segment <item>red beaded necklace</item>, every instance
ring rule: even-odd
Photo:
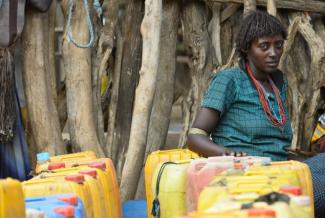
[[[271,111],[268,103],[265,97],[263,88],[261,86],[257,80],[255,78],[250,68],[246,62],[245,66],[249,76],[253,82],[258,92],[260,103],[261,101],[262,106],[267,117],[272,123],[274,126],[281,127],[285,124],[286,120],[286,116],[284,110],[281,99],[280,97],[278,88],[277,88],[269,75],[268,76],[268,80],[270,83],[272,89],[276,97],[277,103],[279,107],[280,116],[280,120],[277,120],[274,116]]]

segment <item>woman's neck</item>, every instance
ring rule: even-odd
[[[262,72],[257,69],[254,64],[249,61],[248,60],[248,64],[252,72],[255,79],[261,82],[263,82],[267,81],[268,77],[268,73]]]

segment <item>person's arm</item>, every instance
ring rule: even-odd
[[[202,130],[206,132],[207,134],[208,135],[198,134],[191,134],[191,133],[188,135],[187,144],[190,150],[191,150],[197,153],[206,157],[211,156],[218,156],[222,155],[226,153],[226,149],[222,146],[214,144],[209,138],[210,133],[211,133],[218,123],[219,122],[220,114],[218,111],[212,109],[206,108],[201,108],[197,115],[197,116],[192,126],[192,128],[197,128]]]
[[[231,151],[233,150],[228,149],[221,145],[217,145],[210,140],[209,136],[215,128],[219,122],[220,117],[220,113],[216,110],[211,109],[207,108],[201,108],[197,115],[197,116],[193,124],[192,128],[196,128],[205,131],[208,135],[200,134],[201,133],[195,134],[188,134],[187,144],[189,149],[205,157],[226,155],[243,156],[247,154],[239,152],[238,153]]]

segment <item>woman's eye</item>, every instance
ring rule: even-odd
[[[268,45],[266,43],[262,43],[261,45],[260,43],[260,48],[264,50],[268,48]]]
[[[276,48],[281,49],[283,46],[283,42],[280,42],[276,44]]]

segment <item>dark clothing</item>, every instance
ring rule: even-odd
[[[307,159],[305,162],[309,167],[311,171],[312,178],[313,184],[314,200],[315,208],[315,217],[318,218],[323,218],[325,215],[325,153],[320,153],[322,154],[319,154],[314,157]]]
[[[18,179],[22,181],[28,179],[30,175],[31,169],[28,153],[28,148],[26,140],[25,133],[22,123],[18,98],[16,98],[16,111],[17,119],[15,129],[15,133],[13,141],[6,144],[0,144],[0,178],[12,177]]]

